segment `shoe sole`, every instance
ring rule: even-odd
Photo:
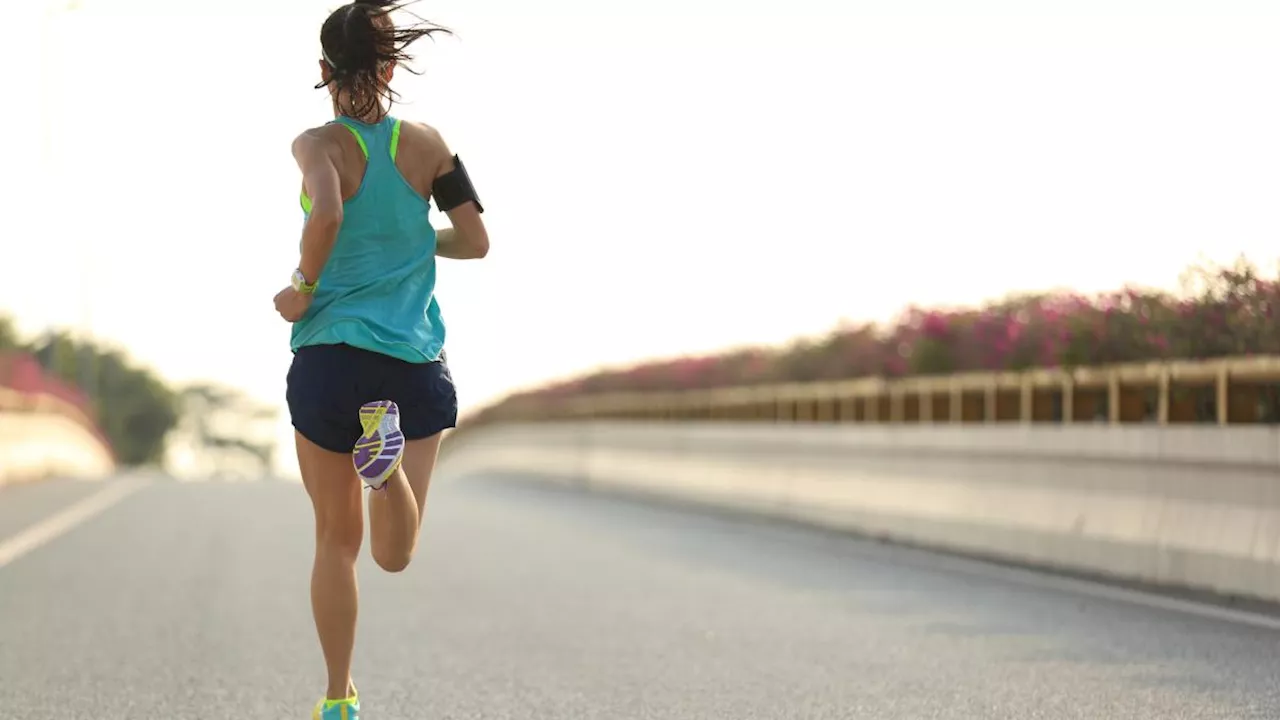
[[[400,466],[403,458],[405,439],[398,425],[398,406],[390,401],[378,401],[366,404],[360,408],[360,420],[363,433],[352,452],[354,467],[359,475],[370,488],[380,489]],[[393,430],[383,433],[382,425],[388,413],[397,419]]]

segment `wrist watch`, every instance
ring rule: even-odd
[[[302,294],[314,294],[318,285],[318,281],[314,283],[308,283],[305,278],[300,269],[295,269],[292,276],[291,283],[293,289]]]

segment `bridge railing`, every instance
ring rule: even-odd
[[[109,443],[98,426],[82,407],[54,394],[21,392],[12,388],[0,386],[0,413],[39,413],[58,414],[72,420],[96,436],[109,448]]]
[[[1077,423],[1217,424],[1217,426],[1280,423],[1280,356],[1251,356],[1192,361],[1151,362],[1100,367],[1037,369],[1020,371],[765,385],[666,392],[629,392],[560,397],[527,396],[510,400],[476,415],[469,424],[592,419],[629,419],[659,421],[708,420],[725,421],[905,424],[932,423]]]
[[[952,552],[1131,581],[1280,602],[1280,501],[1274,487],[1280,460],[1280,357],[1267,356],[1014,372],[786,384],[679,392],[517,397],[482,412],[461,426],[462,442],[447,442],[441,466],[456,477],[495,475],[773,516]]]
[[[110,442],[92,415],[88,399],[77,389],[46,373],[32,357],[17,352],[0,356],[0,416],[23,416],[58,417],[70,422],[75,434],[76,438],[62,438],[63,443],[99,445],[98,455],[105,455],[111,464],[115,461],[114,451]],[[58,438],[44,438],[42,453],[57,453]],[[32,453],[24,452],[23,456],[30,459]],[[0,437],[0,442],[14,438]],[[11,472],[15,468],[0,468]],[[0,472],[1,483],[5,473]]]

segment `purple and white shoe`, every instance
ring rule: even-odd
[[[363,433],[352,452],[355,469],[364,482],[372,489],[381,489],[400,466],[405,448],[405,438],[400,429],[398,406],[393,402],[384,400],[365,404],[360,409],[360,420]]]

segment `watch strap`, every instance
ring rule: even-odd
[[[316,290],[318,286],[318,282],[312,283],[307,283],[306,279],[299,268],[293,272],[291,283],[294,290],[300,293],[307,294],[313,294]]]

